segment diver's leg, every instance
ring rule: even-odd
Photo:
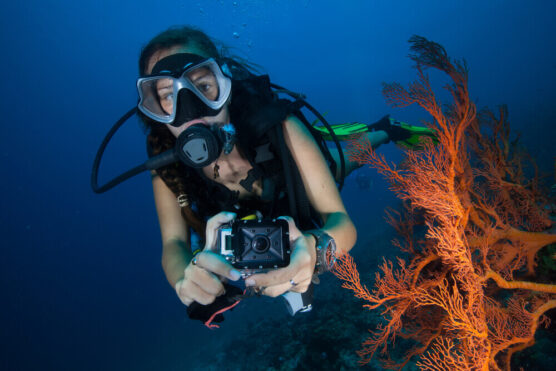
[[[389,142],[388,134],[382,130],[377,130],[379,131],[368,132],[363,135],[359,140],[366,138],[370,141],[372,148],[374,149],[378,148],[381,144]],[[338,149],[333,145],[328,148],[333,159],[336,164],[336,170],[335,179],[339,180],[341,173],[341,164],[339,156]],[[352,172],[357,169],[363,165],[354,161],[350,161],[344,150],[345,170],[345,176],[347,176]]]

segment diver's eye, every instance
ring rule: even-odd
[[[187,73],[187,77],[188,77],[195,87],[201,94],[208,99],[213,101],[217,100],[219,95],[219,91],[218,82],[215,75],[211,69],[204,67],[202,67],[191,71]]]
[[[201,84],[196,86],[198,87],[200,91],[204,92],[209,91],[210,87],[210,84]]]
[[[169,102],[173,101],[173,97],[174,97],[173,93],[167,93],[160,96],[160,98],[161,102]]]
[[[216,83],[216,82],[211,79],[203,79],[195,82],[195,86],[207,99],[212,100],[216,100],[218,97],[219,92],[218,91],[218,87]]]
[[[201,92],[206,93],[210,92],[214,87],[213,85],[206,83],[196,86]]]
[[[168,114],[169,114],[173,111],[174,95],[172,91],[168,91],[166,92],[159,92],[159,100],[161,108]]]

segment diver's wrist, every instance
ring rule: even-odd
[[[317,245],[316,247],[317,241],[315,237],[315,236],[308,231],[303,233],[307,243],[311,256],[311,257],[316,263]]]

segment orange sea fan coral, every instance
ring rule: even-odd
[[[506,108],[501,108],[498,117],[486,111],[478,115],[474,104],[469,98],[467,83],[468,71],[464,62],[451,60],[443,47],[422,37],[415,36],[410,39],[412,53],[410,57],[416,64],[419,79],[406,89],[397,83],[384,85],[383,94],[395,108],[417,103],[434,118],[428,125],[437,132],[438,144],[426,143],[423,150],[414,152],[408,151],[400,168],[390,164],[364,140],[353,140],[349,150],[351,159],[375,168],[389,180],[392,190],[409,205],[409,210],[422,212],[426,229],[426,241],[418,246],[409,241],[403,250],[410,255],[408,262],[398,257],[397,266],[386,260],[375,277],[375,286],[371,291],[361,282],[355,263],[349,255],[341,256],[334,272],[343,282],[343,286],[365,301],[365,307],[372,310],[381,307],[385,322],[364,343],[359,353],[361,364],[368,363],[379,348],[385,368],[402,368],[414,357],[418,358],[416,365],[425,370],[488,370],[509,369],[512,354],[533,344],[535,331],[546,320],[543,314],[556,306],[556,284],[534,282],[535,255],[543,247],[556,241],[556,235],[543,232],[552,225],[543,204],[545,200],[535,179],[527,179],[522,166],[523,157],[517,154],[510,142]],[[453,102],[444,107],[439,104],[425,71],[428,67],[443,71],[452,81],[446,87]],[[398,337],[410,341],[411,347],[401,362],[393,362],[387,351]],[[411,228],[401,220],[391,217],[406,240],[411,241]],[[485,125],[490,127],[490,136],[482,130]],[[502,289],[509,290],[504,296],[499,294]]]

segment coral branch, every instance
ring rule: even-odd
[[[529,159],[510,136],[507,107],[501,105],[497,116],[488,111],[477,112],[469,97],[467,80],[468,70],[464,61],[452,61],[443,47],[422,37],[415,36],[409,40],[412,44],[410,58],[416,63],[417,81],[404,88],[399,83],[383,84],[383,92],[387,102],[395,107],[404,107],[416,103],[432,116],[431,126],[438,135],[438,144],[426,143],[422,151],[406,152],[403,165],[398,168],[376,153],[366,140],[353,140],[349,146],[350,159],[373,167],[389,181],[390,189],[407,204],[411,214],[420,210],[426,229],[426,241],[418,245],[413,240],[412,231],[415,220],[390,217],[390,221],[406,241],[403,245],[398,241],[393,244],[410,254],[409,261],[398,258],[396,266],[390,261],[385,261],[376,275],[374,289],[370,290],[361,282],[355,263],[348,254],[340,258],[334,272],[347,288],[365,302],[364,307],[370,310],[381,308],[385,322],[364,343],[359,353],[361,364],[368,363],[379,348],[385,368],[402,368],[413,357],[419,357],[417,364],[423,370],[509,370],[512,354],[534,344],[534,335],[546,311],[556,307],[556,284],[536,281],[536,255],[543,247],[556,242],[556,235],[546,232],[553,224],[548,214],[547,199],[540,190],[536,168],[535,178],[527,179],[523,159]],[[444,87],[453,101],[448,105],[440,105],[425,72],[428,68],[444,72],[452,82]],[[387,356],[388,346],[393,345],[397,336],[413,344],[402,361],[397,363]],[[505,289],[504,295],[496,295],[499,289]]]
[[[523,289],[547,293],[556,294],[556,285],[552,284],[545,284],[532,282],[522,281],[507,281],[495,272],[490,269],[484,277],[487,279],[491,278],[497,283],[499,287],[507,289]]]

